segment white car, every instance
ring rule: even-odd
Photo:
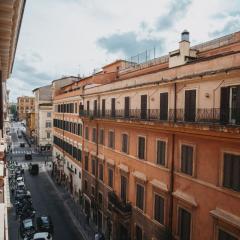
[[[37,232],[39,233],[35,233],[33,237],[33,240],[52,240],[52,236],[47,232]]]
[[[24,182],[23,177],[19,177],[16,179],[17,183]]]

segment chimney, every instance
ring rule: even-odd
[[[181,34],[181,41],[179,42],[179,46],[180,54],[183,56],[188,56],[190,55],[189,50],[190,52],[190,45],[189,36],[189,32],[186,30],[184,30]]]

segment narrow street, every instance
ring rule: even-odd
[[[42,156],[37,153],[34,153],[34,148],[25,147],[27,148],[19,148],[18,142],[25,142],[24,139],[18,139],[16,132],[16,123],[13,127],[11,130],[12,140],[13,141],[12,148],[12,154],[8,156],[13,160],[22,163],[25,167],[25,181],[27,188],[31,192],[33,203],[33,205],[36,210],[36,217],[43,215],[50,215],[52,219],[54,227],[54,239],[65,240],[69,239],[74,240],[79,240],[83,239],[80,235],[79,231],[77,230],[64,206],[64,203],[59,198],[51,178],[50,177],[45,166],[46,157]],[[16,220],[15,211],[13,206],[9,212],[9,234],[10,240],[20,239],[18,231],[18,220]],[[33,159],[31,162],[39,163],[40,168],[39,175],[35,176],[30,175],[27,169],[27,164],[30,162],[24,160],[24,152],[29,152],[32,151]],[[52,163],[48,162],[49,166]]]

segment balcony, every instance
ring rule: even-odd
[[[115,192],[111,191],[112,192],[108,192],[108,198],[109,202],[112,206],[113,211],[120,213],[120,215],[125,216],[127,216],[131,214],[132,212],[132,207],[130,203],[126,203],[120,200],[116,194]]]
[[[87,117],[91,119],[97,118],[106,119],[113,119],[137,121],[148,121],[165,122],[188,123],[208,124],[221,125],[240,126],[240,109],[234,109],[206,108],[202,109],[201,107],[197,109],[193,109],[187,112],[183,109],[170,109],[167,111],[161,111],[158,109],[121,109],[112,111],[112,110],[99,111],[89,110],[81,110],[79,115],[82,117]]]

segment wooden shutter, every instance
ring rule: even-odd
[[[126,202],[127,198],[127,190],[126,192],[127,186],[127,180],[125,176],[121,176],[121,197],[122,201]]]
[[[158,195],[155,195],[154,211],[154,215],[155,221],[156,219],[159,223],[164,224],[164,199]]]
[[[240,156],[234,155],[232,155],[232,174],[231,172],[232,180],[232,186],[233,190],[238,191],[240,191]]]
[[[179,232],[180,240],[190,240],[191,228],[191,214],[187,211],[185,209],[181,209],[180,207],[179,212]]]
[[[240,124],[240,86],[237,86],[237,90],[236,103],[236,124]]]
[[[219,229],[218,234],[218,240],[239,240],[237,238],[228,233],[221,229]]]
[[[146,119],[147,117],[147,95],[141,95],[141,117],[140,115],[141,119]]]
[[[164,167],[165,163],[165,157],[166,143],[163,141],[157,141],[157,164],[163,165]]]
[[[223,87],[221,88],[220,105],[220,119],[221,123],[223,123],[224,124],[229,122],[229,102],[230,88],[228,87]]]
[[[116,114],[115,109],[115,98],[112,98],[111,101],[111,113],[112,117],[115,117],[115,112]]]
[[[229,188],[231,187],[231,171],[232,161],[231,154],[226,154],[225,152],[224,157],[224,163],[223,178],[223,186]]]
[[[129,97],[125,97],[125,107],[124,112],[125,118],[128,118],[129,117],[130,105],[130,98]]]
[[[97,100],[94,100],[94,116],[97,116]]]
[[[105,114],[105,99],[102,99],[102,115],[104,118]]]
[[[160,93],[160,120],[167,120],[168,118],[168,93]]]
[[[139,159],[145,159],[145,138],[141,137],[139,137],[138,142],[138,155]]]
[[[196,90],[188,90],[186,91],[185,92],[185,113],[184,120],[189,122],[193,122],[195,121],[196,113]]]

